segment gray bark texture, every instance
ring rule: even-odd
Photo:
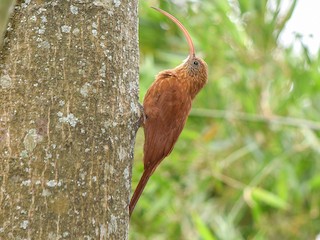
[[[138,100],[138,67],[139,61],[137,21],[137,0],[83,0],[61,1],[28,0],[18,2],[10,19],[3,47],[0,54],[0,239],[128,239],[129,220],[128,213],[128,205],[131,188],[131,170],[135,137],[140,115]]]

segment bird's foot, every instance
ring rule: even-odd
[[[147,117],[144,111],[144,108],[142,104],[138,103],[139,108],[140,112],[140,117],[138,121],[139,123],[139,127],[143,127],[146,121]]]

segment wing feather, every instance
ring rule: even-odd
[[[144,127],[145,138],[144,151],[144,165],[145,169],[152,167],[154,171],[160,161],[170,154],[184,126],[191,108],[191,103],[192,99],[184,92],[183,83],[175,74],[169,71],[164,71],[158,75],[156,80],[146,94],[144,101],[144,109],[147,118]]]

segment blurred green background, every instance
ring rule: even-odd
[[[311,55],[298,36],[295,40],[303,46],[301,53],[294,52],[292,47],[282,47],[277,41],[296,5],[296,1],[291,1],[292,7],[280,13],[281,0],[219,0],[155,1],[140,1],[140,49],[141,53],[140,84],[140,96],[141,102],[146,91],[154,80],[154,76],[161,70],[173,68],[188,56],[188,47],[183,35],[175,25],[149,6],[157,6],[175,15],[189,31],[195,43],[197,54],[205,59],[209,68],[209,82],[195,100],[193,110],[172,154],[162,162],[150,180],[132,215],[130,230],[130,239],[146,240],[179,239],[183,240],[244,239],[315,239],[320,232],[320,141],[319,137],[320,123],[320,94],[319,55]],[[138,134],[135,153],[135,163],[133,171],[133,191],[141,175],[143,168],[142,160],[143,134],[142,128]],[[270,8],[271,1],[274,7]]]
[[[4,35],[7,24],[8,19],[10,14],[13,9],[15,2],[15,0],[0,0],[0,48],[2,47]]]

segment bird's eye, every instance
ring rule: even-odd
[[[195,60],[193,63],[193,64],[197,66],[199,63],[199,62]]]

